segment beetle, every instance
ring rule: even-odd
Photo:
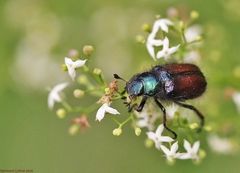
[[[177,134],[171,129],[167,125],[167,121],[166,110],[160,101],[171,101],[182,107],[189,109],[195,112],[200,119],[200,131],[204,124],[204,117],[202,113],[197,109],[193,106],[183,102],[187,100],[196,98],[200,96],[205,92],[207,85],[206,79],[200,69],[196,65],[184,63],[180,64],[176,63],[171,63],[173,64],[158,65],[154,67],[148,71],[134,75],[128,82],[116,74],[114,74],[114,78],[124,80],[126,83],[126,85],[123,93],[127,92],[130,99],[130,103],[127,103],[128,107],[128,111],[130,112],[134,109],[139,112],[142,111],[146,102],[148,98],[153,98],[156,103],[163,113],[163,124],[166,130],[167,130],[173,134],[174,138],[177,138]],[[131,105],[132,100],[141,95],[142,99],[138,106],[135,104]]]

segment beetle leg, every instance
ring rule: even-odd
[[[183,107],[191,110],[194,111],[199,118],[200,119],[200,123],[201,127],[200,126],[199,133],[204,125],[205,121],[204,122],[204,117],[200,111],[194,107],[194,106],[183,103],[176,101],[174,101],[175,103]]]
[[[140,103],[136,109],[135,110],[139,112],[141,112],[144,107],[145,104],[148,97],[147,96],[143,96],[143,97]]]
[[[129,103],[127,104],[128,108],[128,112],[131,112],[133,109],[134,108],[137,106],[137,103],[134,103],[132,106],[131,103]]]
[[[163,113],[163,124],[165,129],[172,133],[174,137],[172,138],[175,139],[177,138],[177,134],[172,130],[169,128],[168,129],[166,122],[167,124],[167,120],[166,111],[163,105],[159,102],[157,98],[154,98],[155,101],[158,106],[159,106]]]

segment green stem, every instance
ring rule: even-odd
[[[71,112],[72,111],[72,107],[65,101],[63,101],[61,102],[63,106],[67,111]]]

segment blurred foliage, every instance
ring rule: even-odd
[[[36,172],[128,172],[194,172],[230,172],[238,172],[240,158],[239,154],[225,156],[215,154],[210,151],[203,163],[197,166],[190,161],[179,161],[172,167],[166,164],[161,154],[153,150],[146,149],[142,143],[144,136],[136,137],[132,129],[132,133],[123,133],[122,137],[115,138],[110,131],[115,128],[107,121],[100,123],[92,123],[90,128],[86,133],[73,137],[69,136],[67,130],[70,122],[59,120],[53,113],[48,111],[46,102],[47,94],[45,88],[61,80],[61,78],[54,80],[50,74],[56,71],[55,76],[63,76],[63,72],[56,70],[70,48],[81,48],[82,44],[91,43],[96,49],[96,59],[91,60],[100,67],[110,80],[112,73],[120,73],[128,78],[138,71],[149,68],[152,62],[144,46],[135,43],[135,36],[141,32],[141,24],[146,22],[151,24],[156,13],[164,15],[167,8],[173,6],[184,9],[197,10],[200,14],[199,22],[205,27],[206,41],[203,48],[203,58],[201,66],[208,79],[208,91],[201,99],[196,101],[207,112],[206,119],[210,122],[216,122],[218,126],[230,125],[234,133],[227,134],[236,138],[240,135],[240,116],[230,99],[225,99],[224,94],[225,87],[232,87],[240,91],[240,75],[236,72],[240,65],[239,53],[240,37],[239,31],[240,25],[239,0],[190,1],[185,0],[179,1],[154,0],[112,1],[108,0],[102,1],[50,0],[46,1],[34,0],[0,0],[0,60],[0,95],[1,115],[0,122],[1,130],[0,169],[19,168],[32,169]],[[22,52],[24,50],[30,53],[34,54],[27,59]],[[34,40],[32,33],[39,33],[40,39]],[[18,63],[22,57],[25,63]],[[42,55],[46,56],[43,61],[40,60]],[[24,74],[21,70],[25,70]]]

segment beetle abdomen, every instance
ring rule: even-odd
[[[197,74],[191,73],[193,74],[183,75],[178,75],[173,78],[173,82],[174,86],[172,92],[168,93],[168,97],[169,96],[172,98],[181,100],[192,99],[198,97],[204,93],[207,84],[205,79],[203,75],[196,73]]]
[[[164,69],[171,75],[173,86],[174,84],[173,89],[171,92],[167,93],[167,96],[172,99],[184,100],[191,99],[198,97],[203,94],[206,89],[206,85],[207,85],[205,78],[200,70],[196,65],[190,64],[169,64],[164,66]]]

